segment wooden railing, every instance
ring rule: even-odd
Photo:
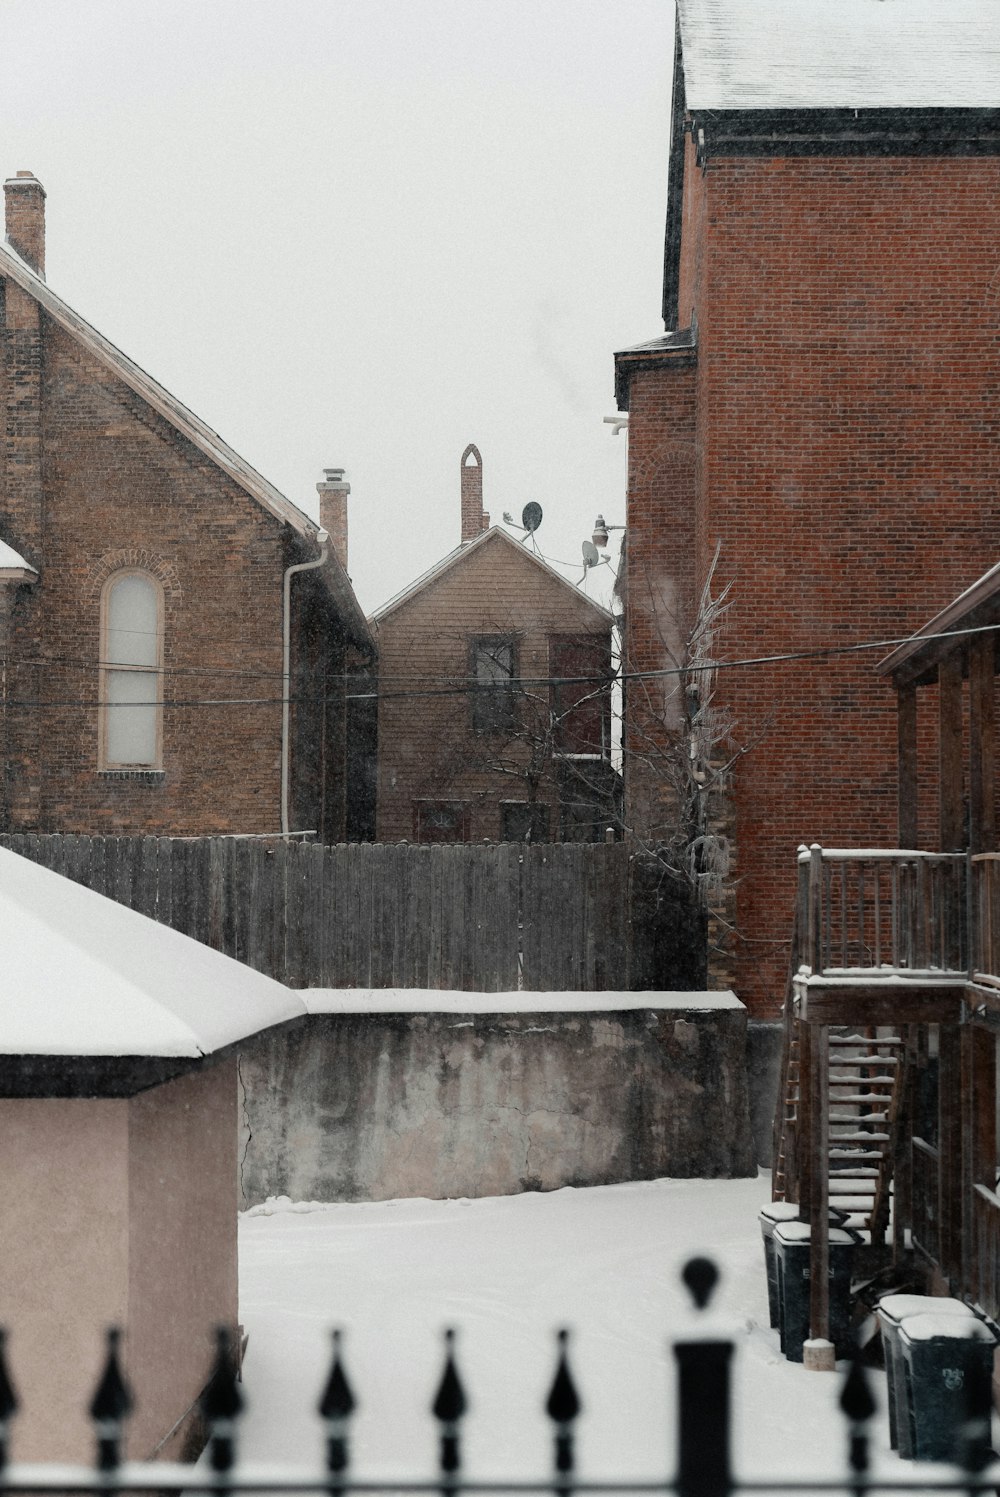
[[[972,1280],[970,1297],[994,1318],[1000,1313],[1000,1199],[994,1191],[978,1183],[972,1189]]]
[[[966,855],[866,849],[832,849],[816,846],[799,848],[798,917],[802,959],[815,973],[892,971],[961,974],[968,972]],[[994,929],[1000,938],[1000,904]]]
[[[972,968],[976,980],[1000,986],[1000,852],[972,854],[971,861],[973,941],[972,948]]]
[[[928,1260],[935,1264],[940,1261],[939,1192],[939,1180],[940,1158],[938,1149],[915,1136],[912,1141],[912,1242]]]

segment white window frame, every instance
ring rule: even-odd
[[[141,568],[122,568],[109,575],[102,589],[100,606],[98,748],[99,769],[113,771],[158,771],[162,769],[163,725],[164,590],[161,582],[155,575]],[[118,673],[136,673],[153,676],[153,700],[149,705],[154,717],[154,757],[150,760],[128,762],[112,760],[108,752],[108,713],[114,709],[109,699],[112,679]],[[128,577],[138,577],[152,587],[156,603],[156,639],[155,664],[131,665],[109,661],[110,646],[109,634],[111,595],[116,585]]]

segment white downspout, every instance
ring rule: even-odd
[[[281,803],[280,818],[282,835],[288,836],[289,830],[290,693],[291,605],[291,580],[293,574],[320,567],[325,563],[328,553],[329,533],[321,528],[315,536],[321,547],[320,556],[315,560],[289,566],[284,572],[283,585],[283,661],[281,759],[280,775]]]

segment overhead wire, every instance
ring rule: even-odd
[[[905,644],[951,640],[998,632],[1000,623],[949,630],[726,660],[705,661],[652,669],[566,676],[513,677],[510,689],[567,685],[612,685],[623,681],[664,679],[737,669],[746,669],[807,660],[817,660],[896,648]],[[377,690],[346,693],[346,700],[396,700],[463,695],[474,691],[497,691],[496,683],[483,683],[470,679],[456,684],[451,676],[405,676],[406,680],[446,681],[454,684],[397,691]],[[262,680],[281,678],[282,673],[207,667],[163,667],[130,668],[161,676],[177,675],[236,676]],[[285,697],[278,697],[165,699],[152,704],[168,707],[201,707],[281,705]],[[66,664],[92,671],[97,667],[116,671],[124,668],[113,662],[85,662],[75,657],[37,656],[11,663],[15,669],[21,665],[42,666]],[[105,704],[91,699],[21,699],[7,697],[8,707],[91,707]],[[323,682],[362,685],[366,671],[327,672]],[[313,698],[300,694],[289,697],[292,702]],[[118,705],[152,705],[145,702]],[[381,677],[382,681],[405,678]]]

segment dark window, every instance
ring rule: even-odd
[[[501,837],[503,841],[529,842],[536,843],[550,841],[550,829],[549,810],[548,806],[527,802],[501,802]]]
[[[470,832],[468,803],[462,801],[425,800],[413,802],[414,837],[417,842],[428,843],[468,842]]]
[[[565,842],[604,842],[607,828],[612,822],[607,810],[593,801],[564,801],[560,807],[561,840]]]
[[[471,672],[473,687],[471,694],[472,724],[475,731],[485,733],[509,732],[516,727],[514,686],[515,670],[515,641],[508,637],[491,636],[478,638],[473,641],[471,653]]]
[[[610,693],[611,665],[610,640],[608,636],[557,636],[549,638],[549,656],[554,749],[557,754],[603,757],[610,751],[611,703]]]

